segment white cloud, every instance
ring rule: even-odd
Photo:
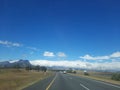
[[[12,46],[17,47],[23,46],[22,45],[22,44],[10,42],[8,41],[4,41],[0,40],[0,44],[4,45],[8,47]]]
[[[45,51],[43,55],[44,56],[52,57],[56,56],[61,57],[66,57],[66,54],[62,52],[58,52],[56,55],[52,52],[49,51]]]
[[[62,52],[58,52],[57,55],[59,57],[66,57],[66,54]]]
[[[72,60],[67,60],[55,61],[51,60],[53,61],[47,60],[32,60],[29,62],[33,65],[48,66],[50,67],[55,66],[59,67],[74,68],[86,69],[95,70],[111,70],[120,71],[120,62],[113,61],[111,62],[104,62],[102,63],[96,62],[92,63],[94,62],[89,62],[78,60],[74,60],[70,61]],[[11,63],[19,61],[17,60],[12,60],[8,62],[10,62]]]
[[[64,60],[60,61],[56,61],[42,60],[34,60],[29,62],[34,65],[48,66],[58,66],[71,67],[77,67],[81,66],[79,67],[85,67],[85,63],[84,63],[80,61],[72,61],[66,60],[62,61]],[[78,65],[79,63],[79,66]]]
[[[55,56],[53,52],[45,51],[43,55],[44,56],[50,57],[54,57]]]
[[[116,52],[112,54],[111,53],[110,57],[115,58],[120,57],[120,52]]]
[[[111,58],[108,56],[101,56],[93,57],[87,54],[87,55],[79,57],[82,59],[91,60],[105,60]]]
[[[20,60],[11,60],[8,62],[13,63],[18,61]]]
[[[120,70],[120,62],[107,62],[101,63],[95,62],[97,63],[88,62],[77,60],[72,60],[74,61],[68,60],[56,61],[42,60],[33,60],[29,62],[34,65],[48,66],[52,67],[50,66],[61,66],[65,67],[80,68],[85,69],[100,70]]]
[[[89,68],[89,69],[102,70],[120,70],[120,62],[105,62],[103,63],[91,63],[91,66],[87,68]]]
[[[98,56],[94,57],[90,55],[87,54],[87,55],[79,57],[82,59],[89,60],[106,60],[114,58],[119,58],[120,56],[120,52],[114,52],[113,54],[105,56]]]

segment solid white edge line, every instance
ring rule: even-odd
[[[92,80],[96,82],[105,84],[106,85],[112,86],[118,88],[120,88],[120,86],[115,85],[107,83],[107,82],[102,81],[89,78],[85,78],[91,80]],[[84,78],[86,77],[82,77],[80,78]],[[77,77],[78,77],[78,76],[77,75]]]
[[[112,87],[120,88],[120,86],[115,85],[107,83],[100,81],[94,80],[94,81],[105,84],[105,85],[114,86]]]
[[[96,82],[105,84],[106,85],[112,86],[118,88],[120,88],[120,86],[115,85],[107,83],[107,82],[97,80],[89,78],[81,77],[81,78],[86,78],[84,79],[92,80]],[[78,77],[80,78],[79,76],[75,76]],[[71,76],[73,76],[72,74]],[[70,74],[69,73],[69,75],[70,75]]]
[[[87,90],[91,90],[82,84],[80,84],[81,86]]]

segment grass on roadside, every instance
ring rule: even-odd
[[[53,74],[51,72],[47,72],[46,74],[42,72],[30,71],[29,72],[25,70],[21,70],[11,69],[3,69],[5,70],[0,70],[0,90],[20,90],[24,87],[26,87],[26,86],[34,83],[51,75]]]
[[[89,73],[89,76],[84,75],[84,72],[82,71],[77,71],[77,74],[73,74],[75,75],[89,78],[102,81],[107,82],[113,84],[115,84],[120,85],[120,81],[116,81],[111,79],[111,76],[114,74],[111,72],[101,72],[91,71],[87,72]]]

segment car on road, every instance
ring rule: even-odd
[[[68,72],[64,71],[62,72],[65,74]]]

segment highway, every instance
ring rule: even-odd
[[[28,87],[22,90],[120,90],[120,86],[107,83],[91,79],[87,78],[80,77],[67,74],[60,73],[56,73],[54,76],[47,78]]]

